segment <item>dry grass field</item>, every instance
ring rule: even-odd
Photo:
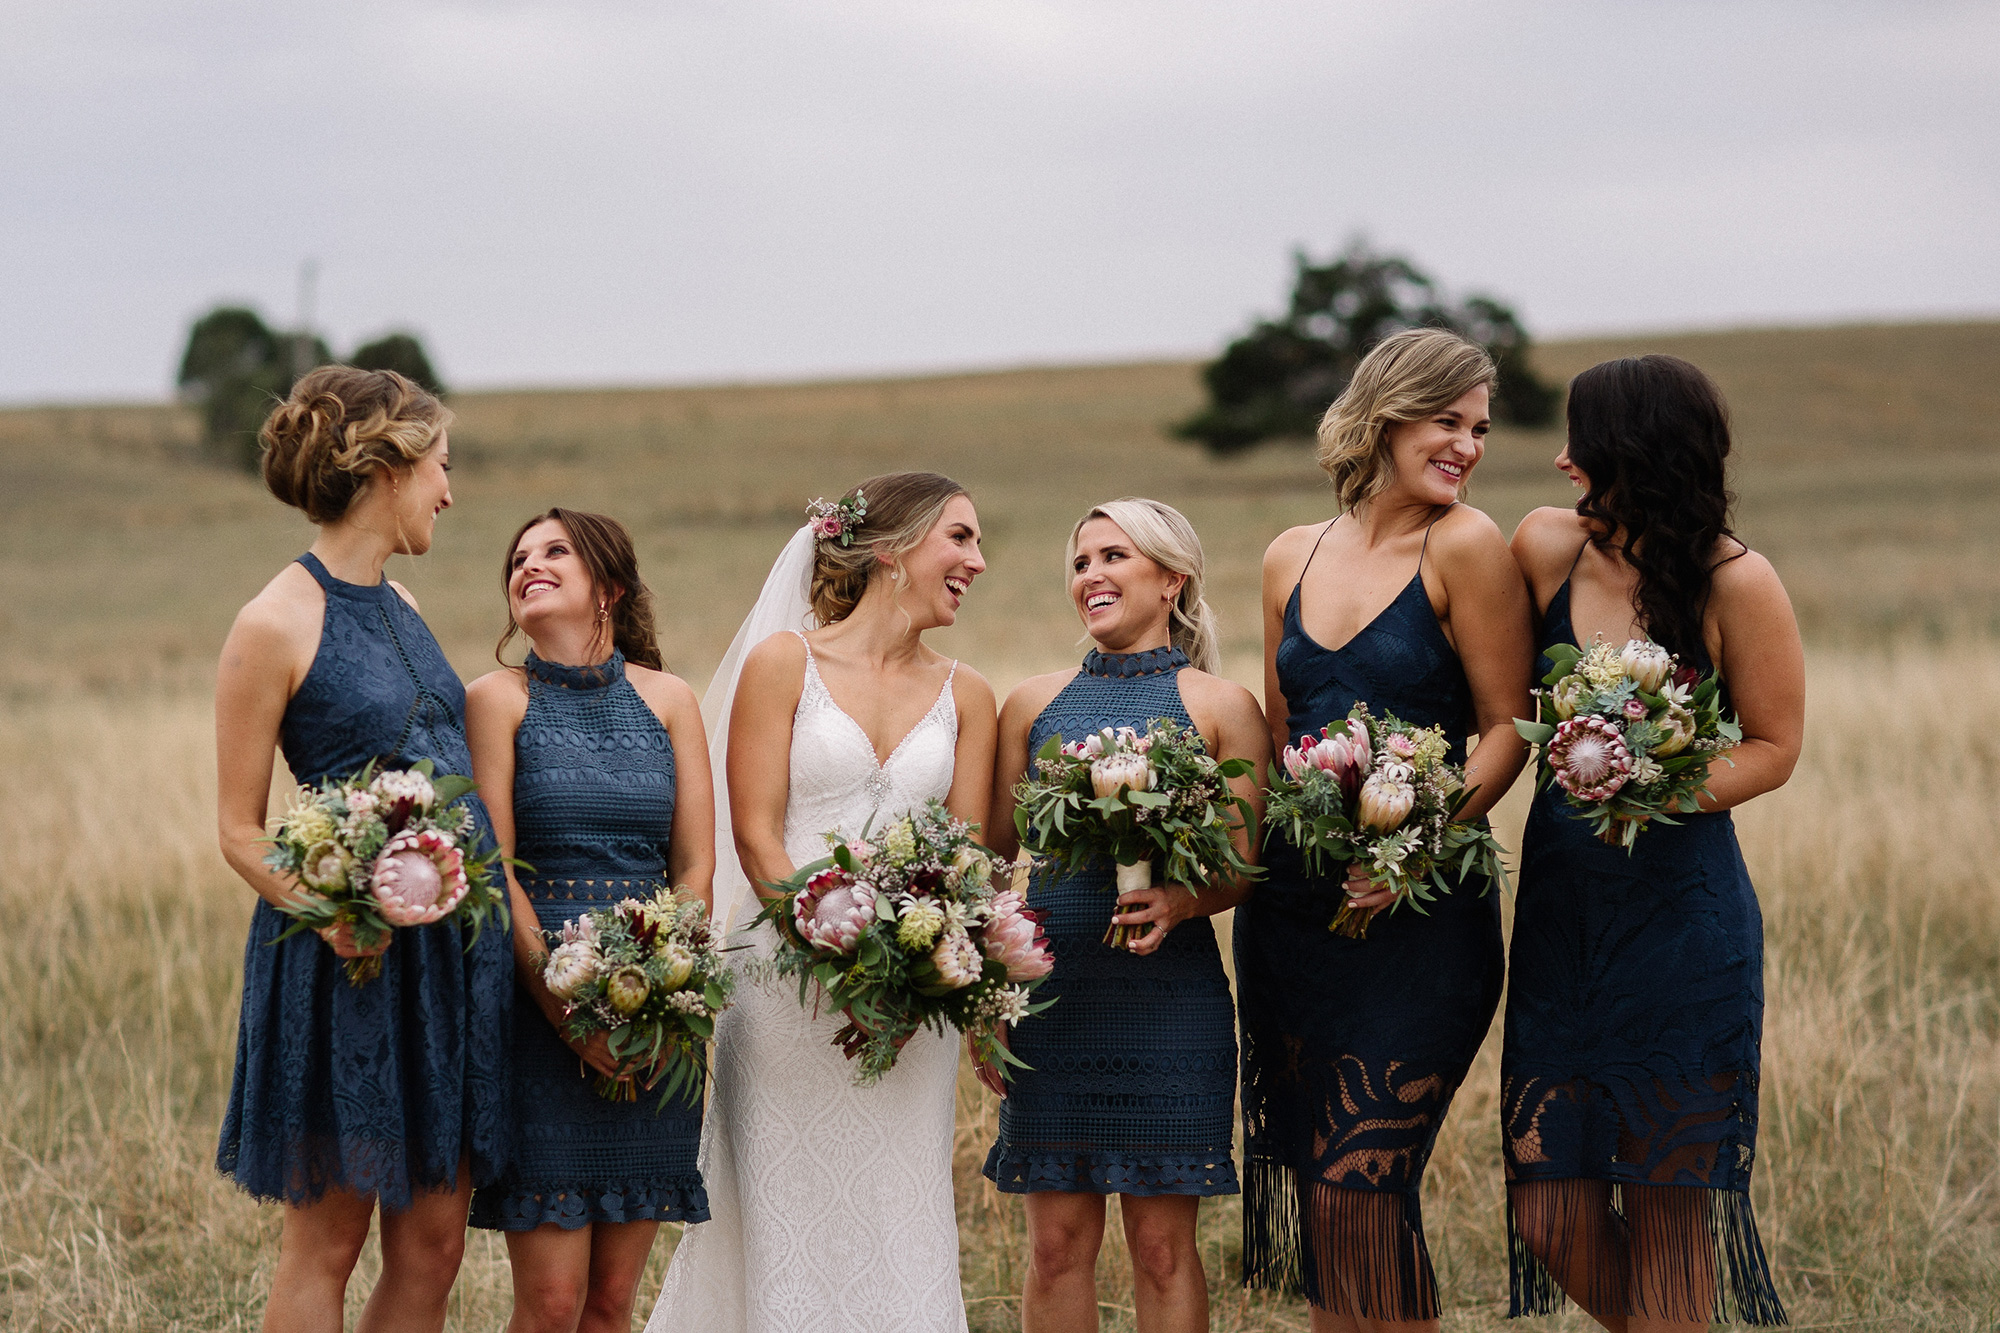
[[[1807,752],[1791,786],[1748,807],[1739,823],[1766,914],[1769,999],[1757,1207],[1794,1323],[1807,1327],[1964,1330],[2000,1326],[2000,871],[2000,502],[2000,324],[1711,334],[1550,345],[1541,359],[1556,376],[1626,350],[1676,350],[1715,372],[1737,411],[1741,530],[1786,576],[1809,634],[1812,701]],[[0,1015],[0,1327],[27,1331],[254,1328],[275,1254],[276,1216],[225,1185],[209,1166],[232,1056],[247,895],[214,853],[208,680],[232,611],[310,537],[251,481],[199,462],[187,413],[159,406],[0,411]],[[1138,491],[1182,505],[1205,535],[1234,675],[1254,680],[1256,557],[1276,530],[1329,512],[1306,454],[1281,446],[1221,464],[1158,434],[1196,400],[1190,366],[1141,365],[813,386],[461,395],[454,438],[456,505],[430,558],[396,562],[462,673],[481,671],[498,628],[500,544],[524,516],[552,502],[607,509],[633,524],[659,599],[670,661],[701,684],[805,499],[894,466],[931,465],[967,481],[980,504],[991,568],[940,645],[1007,686],[1076,652],[1059,580],[1061,536],[1088,501]],[[1497,1033],[1460,1096],[1429,1176],[1426,1206],[1452,1329],[1497,1328],[1505,1312],[1496,1113]],[[992,1101],[966,1080],[960,1089],[959,1198],[966,1287],[976,1330],[1017,1327],[1022,1215],[975,1176],[994,1122]],[[1474,481],[1474,500],[1505,525],[1567,490],[1547,465],[1555,435],[1501,430]],[[1235,1204],[1224,1199],[1202,1214],[1218,1330],[1304,1328],[1302,1305],[1239,1294]],[[504,1249],[476,1234],[459,1286],[452,1328],[497,1328],[507,1308]],[[1130,1327],[1116,1242],[1104,1256],[1106,1328]]]

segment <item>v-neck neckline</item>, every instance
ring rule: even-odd
[[[946,680],[930,706],[906,732],[891,750],[886,759],[882,757],[873,739],[856,718],[838,703],[817,667],[815,658],[808,651],[807,668],[832,710],[849,723],[865,743],[877,771],[884,772],[908,743],[937,710],[950,688],[955,671],[948,672]]]

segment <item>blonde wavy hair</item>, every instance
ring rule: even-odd
[[[1181,650],[1197,670],[1213,673],[1219,666],[1219,631],[1217,618],[1203,595],[1204,552],[1194,527],[1178,510],[1160,501],[1138,497],[1124,497],[1092,507],[1074,526],[1067,542],[1065,569],[1073,569],[1081,529],[1092,520],[1102,518],[1117,524],[1138,552],[1169,571],[1183,575],[1185,580],[1172,606],[1170,618],[1170,642]]]
[[[901,577],[903,556],[921,544],[938,522],[950,499],[970,493],[956,481],[936,473],[911,471],[887,474],[867,479],[846,493],[844,499],[865,496],[866,512],[849,545],[842,546],[837,540],[821,539],[815,542],[809,596],[813,613],[821,625],[829,625],[853,613],[872,579],[884,568],[879,557],[887,557],[889,570]]]
[[[437,398],[394,370],[369,371],[343,366],[323,366],[301,377],[286,400],[274,409],[259,431],[262,476],[269,490],[284,503],[302,510],[316,525],[339,521],[370,477],[381,471],[404,471],[415,465],[434,447],[454,418]]]
[[[1400,331],[1382,340],[1364,357],[1344,391],[1327,410],[1318,428],[1317,461],[1333,483],[1341,509],[1350,510],[1385,490],[1394,478],[1394,462],[1388,439],[1391,426],[1425,419],[1481,385],[1493,388],[1497,377],[1492,357],[1477,344],[1447,329],[1423,328]]]

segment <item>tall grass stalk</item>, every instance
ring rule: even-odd
[[[1801,1327],[1984,1329],[2000,1323],[2000,981],[2000,648],[1958,645],[1917,655],[1815,655],[1807,753],[1790,787],[1744,810],[1738,822],[1766,915],[1768,1003],[1756,1202],[1784,1296]],[[200,701],[80,696],[12,704],[0,724],[0,1064],[0,1325],[12,1330],[212,1330],[256,1327],[276,1254],[277,1211],[251,1202],[213,1172],[211,1156],[233,1058],[242,939],[251,898],[214,853],[211,720]],[[1497,1328],[1505,1312],[1495,1032],[1458,1097],[1431,1167],[1425,1205],[1451,1329]],[[964,1280],[975,1330],[1017,1328],[1026,1233],[1019,1199],[997,1195],[976,1173],[994,1129],[994,1100],[962,1078],[956,1155]],[[1305,1328],[1299,1303],[1243,1295],[1233,1282],[1239,1251],[1235,1200],[1204,1204],[1201,1240],[1219,1330]],[[503,1246],[476,1233],[454,1298],[453,1329],[496,1328],[509,1305]],[[1130,1267],[1113,1221],[1101,1265],[1105,1328],[1130,1328]],[[672,1246],[665,1236],[642,1292],[649,1299]],[[375,1264],[371,1255],[355,1288],[355,1307]],[[1572,1311],[1556,1327],[1584,1327]]]

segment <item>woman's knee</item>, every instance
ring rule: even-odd
[[[1047,1280],[1068,1276],[1080,1270],[1094,1271],[1102,1240],[1102,1221],[1100,1216],[1093,1227],[1089,1218],[1040,1218],[1030,1229],[1031,1260],[1038,1275]]]
[[[524,1279],[518,1274],[515,1285],[515,1320],[512,1328],[530,1330],[534,1333],[569,1333],[576,1328],[586,1309],[588,1281],[585,1275],[562,1271],[538,1274]]]

